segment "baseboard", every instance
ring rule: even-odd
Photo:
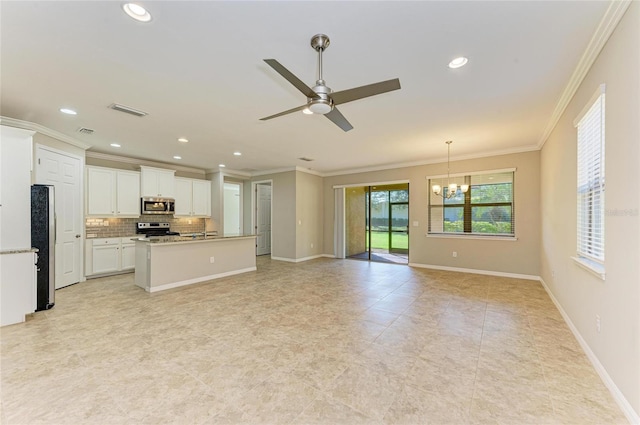
[[[106,273],[89,275],[84,277],[85,278],[79,281],[81,282],[92,279],[105,277],[114,276],[130,273],[134,273],[134,269],[126,269],[128,270],[123,270],[114,272],[110,272]]]
[[[152,287],[148,288],[148,292],[152,293],[156,292],[193,284],[210,280],[217,279],[230,276],[252,271],[256,271],[258,269],[255,267],[250,267],[242,269],[220,273],[186,280]]]
[[[440,270],[485,275],[514,278],[521,279],[538,281],[540,276],[523,274],[500,272],[496,271],[473,269],[444,266],[432,265],[414,263],[407,264],[412,267]]]
[[[640,416],[633,408],[614,382],[604,367],[600,362],[571,320],[551,291],[544,280],[540,276],[539,280],[545,290],[560,313],[564,320],[590,361],[605,385],[608,388],[614,399],[625,415],[631,424],[640,424]]]
[[[289,262],[296,263],[302,262],[319,258],[326,256],[321,254],[320,255],[316,255],[312,256],[299,258],[295,259],[282,257],[276,257],[272,256],[271,259],[273,260]]]
[[[323,254],[320,256],[326,258],[330,258],[334,259],[336,258],[335,255],[331,254]]]

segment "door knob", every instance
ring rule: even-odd
[[[80,238],[81,236],[82,235],[79,234],[75,235],[75,238]]]

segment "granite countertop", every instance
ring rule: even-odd
[[[114,236],[86,236],[85,240],[86,238],[87,240],[91,239],[102,239],[121,238],[126,238],[128,237],[133,238],[139,236],[136,234],[128,234],[130,235]]]
[[[0,255],[9,254],[15,254],[30,253],[39,252],[39,248],[27,248],[23,249],[16,249],[2,250],[0,251]]]
[[[144,242],[152,244],[162,244],[185,243],[190,243],[211,242],[247,238],[255,238],[256,234],[249,234],[229,236],[208,236],[205,238],[202,234],[194,236],[170,236],[148,237],[144,237],[132,238],[132,240],[139,242]]]

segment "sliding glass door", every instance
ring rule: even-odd
[[[408,264],[408,249],[409,245],[408,224],[409,198],[408,183],[391,185],[367,186],[345,189],[346,245],[346,257],[376,261],[400,263]]]

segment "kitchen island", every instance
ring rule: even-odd
[[[135,284],[149,292],[155,292],[256,270],[256,235],[243,235],[242,236],[190,237],[165,237],[135,238]]]

